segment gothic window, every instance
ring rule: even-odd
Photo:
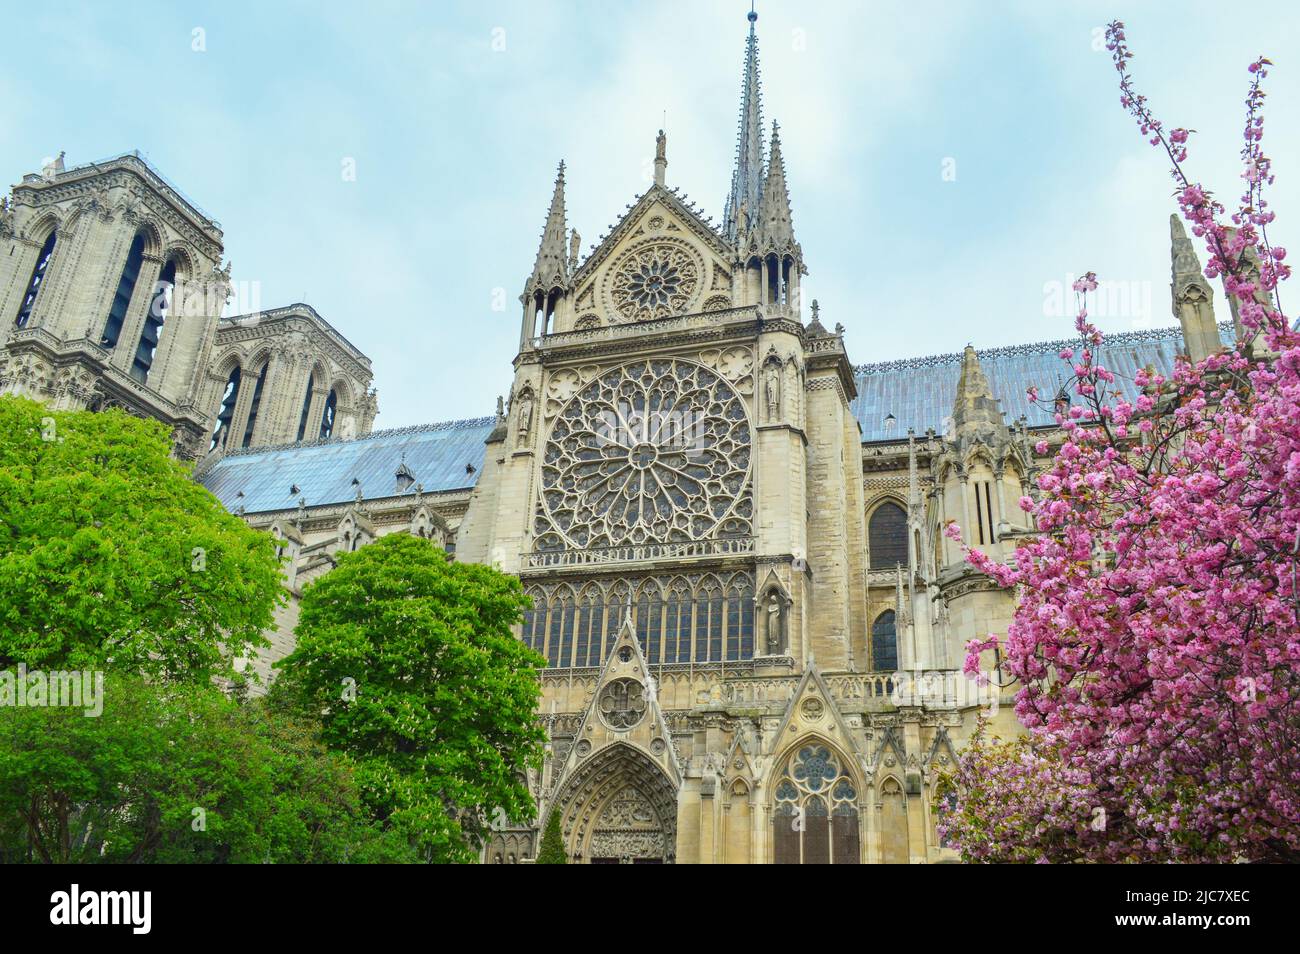
[[[228,439],[236,404],[238,400],[241,370],[237,366],[232,369],[224,390],[217,417],[217,421],[209,450],[214,449]]]
[[[899,564],[908,565],[907,543],[908,539],[906,514],[903,508],[892,502],[886,502],[876,508],[869,521],[869,537],[870,569],[892,569]]]
[[[337,391],[331,388],[323,410],[319,431],[319,439],[327,439],[332,436],[337,408]]]
[[[29,320],[39,292],[45,278],[55,247],[57,239],[57,233],[53,230],[46,240],[39,253],[19,309],[15,322],[16,327],[21,328],[25,327]]]
[[[116,345],[122,329],[143,262],[145,238],[143,233],[138,233],[133,240],[120,276],[119,281],[102,336],[101,345],[110,349]]]
[[[535,527],[538,550],[605,548],[694,541],[702,538],[747,536],[751,533],[752,499],[749,491],[751,436],[743,399],[721,377],[703,366],[672,359],[639,362],[607,371],[573,395],[557,417],[545,446],[541,483],[543,506]]]
[[[303,441],[306,433],[310,409],[315,383],[315,374],[314,371],[310,375],[302,407],[299,424],[297,432],[296,441]]]
[[[269,366],[269,360],[263,363],[256,379],[241,444],[245,448],[250,447],[254,434],[256,421],[259,413],[265,379]]]
[[[856,787],[837,755],[824,745],[815,742],[801,746],[790,756],[777,781],[773,814],[775,862],[779,864],[860,864],[859,819]]]
[[[872,645],[871,649],[873,668],[875,672],[892,672],[897,670],[897,648],[895,611],[888,610],[879,615],[872,627]]]
[[[162,330],[171,306],[177,271],[176,259],[168,259],[161,270],[154,293],[151,299],[131,369],[131,376],[140,383],[146,384],[160,339]]]
[[[635,634],[649,665],[727,662],[752,659],[754,651],[753,581],[748,573],[736,573],[723,580],[711,575],[644,579],[636,587],[631,609]],[[534,606],[525,612],[522,637],[525,644],[546,656],[549,667],[595,667],[604,664],[607,645],[624,621],[628,605],[628,583],[614,583],[590,582],[576,601],[568,585],[539,585],[528,588]]]

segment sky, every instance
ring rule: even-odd
[[[532,267],[559,160],[565,159],[569,224],[582,234],[584,252],[650,184],[656,131],[666,128],[669,183],[719,221],[733,166],[748,0],[417,3],[269,2],[77,4],[24,4],[20,43],[13,34],[0,61],[0,174],[12,184],[63,149],[70,165],[135,150],[221,225],[242,311],[306,301],[372,359],[382,428],[489,415],[510,385],[520,326],[519,294]],[[1123,112],[1101,30],[1115,15],[1126,21],[1136,82],[1167,125],[1194,128],[1188,171],[1230,201],[1241,192],[1239,149],[1249,62],[1262,53],[1273,59],[1264,145],[1275,164],[1273,243],[1292,247],[1300,224],[1300,4],[1256,3],[1248,16],[1230,4],[1190,2],[757,2],[765,120],[779,120],[795,228],[809,270],[803,293],[819,300],[824,324],[844,324],[849,355],[856,364],[1062,338],[1072,334],[1071,277],[1094,270],[1109,293],[1094,317],[1105,332],[1170,326],[1168,214],[1176,210],[1166,163]],[[1220,289],[1215,312],[1228,317]]]

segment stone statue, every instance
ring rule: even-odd
[[[763,380],[763,394],[767,409],[767,413],[769,421],[779,420],[781,416],[781,372],[780,365],[775,362],[770,362],[764,367]]]
[[[766,644],[766,655],[782,655],[785,650],[785,613],[782,599],[779,593],[771,592],[768,596],[764,608]]]
[[[533,415],[533,404],[530,391],[520,395],[517,429],[518,443],[527,443],[530,435]]]

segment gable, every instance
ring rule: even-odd
[[[710,225],[669,190],[654,186],[628,211],[576,273],[574,278],[575,328],[604,324],[618,324],[730,308],[732,281],[728,248]]]

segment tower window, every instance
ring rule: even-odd
[[[241,445],[244,449],[250,446],[254,434],[255,426],[260,407],[260,402],[266,375],[269,365],[269,361],[262,365],[255,384]]]
[[[331,389],[323,411],[319,432],[319,439],[327,439],[331,437],[333,432],[337,408],[337,394],[336,390]]]
[[[120,276],[119,281],[102,336],[101,345],[111,349],[117,345],[143,262],[145,240],[143,234],[137,234],[133,240]]]
[[[308,423],[311,402],[315,385],[315,375],[312,371],[307,387],[301,412],[299,425],[296,440],[300,442],[304,439]]]
[[[908,565],[908,548],[907,516],[903,508],[892,502],[887,502],[876,508],[871,517],[868,530],[870,558],[870,570],[891,569],[899,564]]]
[[[241,372],[237,365],[231,372],[227,382],[219,409],[215,428],[209,450],[214,449],[227,440],[236,404],[238,398]]]
[[[32,273],[15,322],[16,327],[22,328],[27,325],[49,266],[56,243],[57,233],[53,231],[46,240],[39,254]]]
[[[176,277],[177,267],[174,259],[169,259],[163,266],[151,300],[131,370],[131,376],[142,384],[146,383],[152,366],[164,324],[170,308]]]

